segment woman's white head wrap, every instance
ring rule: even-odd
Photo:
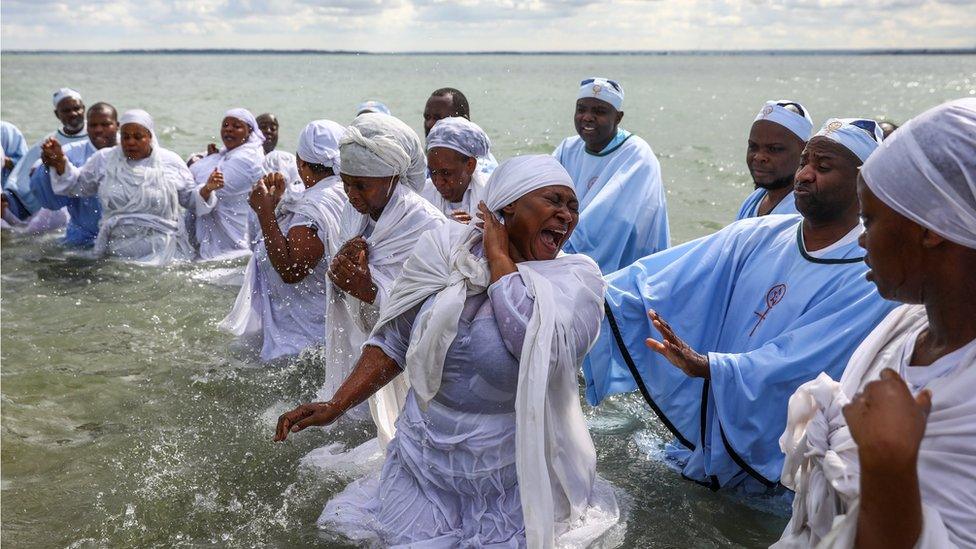
[[[861,169],[861,174],[866,184],[877,197],[900,214],[957,244],[976,249],[976,98],[965,98],[949,102],[924,112],[911,120],[891,135]]]
[[[832,118],[827,120],[814,137],[825,137],[839,143],[857,156],[862,162],[866,162],[868,158],[878,147],[883,140],[883,132],[880,127],[874,120],[855,118]]]
[[[368,100],[359,104],[356,110],[357,114],[370,113],[379,113],[388,115],[392,115],[390,109],[382,102],[374,100]]]
[[[304,161],[309,163],[320,164],[333,169],[334,173],[338,174],[340,170],[340,158],[339,147],[346,130],[341,124],[328,120],[318,120],[308,123],[300,133],[296,151],[296,155]]]
[[[487,135],[480,126],[462,117],[447,117],[436,122],[427,136],[427,151],[435,147],[448,148],[468,157],[479,158],[487,155],[490,149],[490,141]]]
[[[124,125],[132,123],[139,125],[146,129],[151,133],[152,143],[154,147],[158,145],[158,141],[154,127],[154,122],[151,116],[145,110],[137,109],[133,109],[124,112],[118,121],[120,130]]]
[[[530,192],[540,188],[555,185],[564,186],[575,190],[572,178],[561,164],[552,155],[525,155],[512,158],[500,164],[492,174],[486,186],[485,204],[493,212],[497,212]]]
[[[255,117],[249,110],[242,108],[236,108],[228,110],[225,114],[224,118],[230,117],[238,119],[246,124],[251,128],[251,132],[246,143],[257,144],[263,144],[265,137],[258,124]]]
[[[805,142],[810,138],[813,127],[813,121],[807,109],[798,102],[790,100],[772,100],[766,101],[753,121],[767,120],[782,126],[789,130]],[[792,106],[803,114],[799,114],[790,110],[787,106]]]
[[[418,134],[403,122],[392,116],[376,113],[366,113],[357,117],[346,130],[346,134],[340,142],[340,153],[342,160],[342,173],[353,176],[372,177],[389,177],[400,174],[401,182],[417,193],[422,189],[426,181],[426,156]]]

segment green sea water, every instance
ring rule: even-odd
[[[367,439],[365,430],[346,426],[330,433],[305,433],[284,444],[270,443],[274,420],[280,412],[313,395],[324,375],[314,353],[267,367],[215,328],[233,303],[236,289],[211,283],[215,269],[240,265],[185,265],[162,269],[92,261],[61,250],[53,236],[34,238],[4,234],[0,243],[0,360],[2,543],[5,547],[251,547],[342,546],[343,542],[314,524],[324,502],[349,481],[298,466],[302,455],[332,439],[352,444]],[[223,111],[236,106],[276,113],[282,123],[280,147],[293,151],[302,124],[323,117],[347,124],[360,100],[379,99],[419,131],[424,102],[432,89],[453,85],[468,94],[474,120],[488,131],[498,160],[522,153],[548,153],[571,132],[576,83],[585,76],[600,75],[618,79],[626,90],[624,127],[646,138],[661,160],[675,243],[710,233],[731,221],[751,186],[744,164],[745,139],[754,114],[766,99],[794,98],[808,106],[817,124],[829,117],[887,117],[899,122],[944,100],[976,94],[976,56],[590,56],[120,55],[2,55],[0,62],[0,117],[19,126],[31,143],[56,127],[50,100],[52,90],[65,85],[80,90],[87,102],[108,101],[122,110],[142,107],[154,115],[162,144],[185,156],[215,141]],[[661,461],[667,432],[636,397],[624,396],[597,410],[584,406],[598,450],[600,473],[625,492],[629,508],[625,547],[764,547],[777,538],[787,519],[770,511],[775,502],[748,502],[683,481]]]

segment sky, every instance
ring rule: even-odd
[[[512,1],[469,0],[458,2],[435,0],[104,0],[4,0],[0,5],[0,47],[4,50],[99,50],[177,48],[307,49],[389,52],[412,51],[567,51],[936,48],[976,48],[976,0],[546,0]]]

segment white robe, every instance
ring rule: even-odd
[[[76,197],[93,196],[97,194],[102,206],[102,216],[94,249],[95,256],[112,255],[138,263],[164,265],[176,260],[192,259],[193,253],[183,221],[183,208],[195,208],[199,211],[213,207],[214,196],[206,203],[195,190],[192,175],[179,155],[156,145],[148,158],[136,161],[127,160],[119,146],[99,150],[80,169],[67,162],[65,173],[59,176],[55,170],[50,171],[52,187],[57,194]]]
[[[786,456],[782,477],[783,484],[796,491],[792,517],[775,548],[821,547],[842,548],[853,547],[857,531],[860,478],[857,449],[842,413],[842,408],[871,381],[878,379],[883,368],[892,368],[908,381],[914,393],[926,388],[932,391],[932,407],[920,448],[917,466],[923,513],[923,529],[916,548],[976,547],[976,380],[976,340],[924,369],[908,366],[917,334],[928,324],[923,305],[904,305],[892,311],[862,343],[852,357],[839,384],[823,373],[815,380],[802,385],[790,399],[788,425],[779,443]],[[917,384],[911,383],[928,368],[935,369],[936,378]]]
[[[468,188],[463,195],[460,202],[451,202],[444,198],[429,179],[420,194],[448,217],[456,211],[463,211],[469,214],[473,219],[478,211],[478,204],[484,200],[487,178],[481,171],[475,171]]]
[[[316,400],[329,400],[352,371],[364,344],[378,317],[378,314],[405,262],[422,234],[447,222],[445,217],[428,202],[405,186],[397,184],[387,205],[370,232],[371,218],[356,211],[348,202],[342,211],[340,237],[331,243],[330,255],[336,255],[344,243],[357,236],[365,235],[368,247],[369,271],[378,291],[373,304],[367,304],[341,290],[331,283],[327,285],[326,316],[326,378]],[[385,445],[393,436],[393,423],[406,398],[406,384],[402,379],[389,384],[377,394],[384,395],[383,403],[392,403],[389,408],[376,406],[376,397],[370,398],[370,406],[381,444]]]
[[[325,340],[326,300],[329,267],[334,241],[339,238],[340,215],[347,199],[338,176],[331,176],[321,180],[310,188],[300,192],[290,189],[284,194],[275,211],[277,222],[284,235],[295,226],[312,226],[325,247],[325,253],[313,270],[301,282],[286,284],[270,262],[263,238],[246,266],[244,281],[232,310],[220,323],[220,328],[240,337],[261,336],[261,360],[268,361],[281,356],[298,354],[307,347],[321,343]]]
[[[224,187],[210,194],[217,197],[212,208],[199,208],[196,213],[195,235],[199,248],[198,253],[200,260],[225,259],[249,254],[248,219],[251,212],[248,197],[253,186],[265,173],[263,166],[265,158],[259,143],[246,143],[229,151],[225,149],[218,153],[204,157],[190,167],[198,190],[205,186],[213,169],[220,169],[224,177]]]

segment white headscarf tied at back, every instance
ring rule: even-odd
[[[138,109],[132,109],[124,112],[119,120],[119,128],[127,124],[134,123],[144,128],[150,132],[152,141],[152,145],[154,149],[158,146],[158,141],[154,127],[154,121],[150,114],[144,110]]]
[[[900,214],[957,244],[976,249],[976,98],[963,98],[931,109],[915,117],[884,141],[878,151],[860,170],[867,185],[878,198]]]
[[[52,98],[53,107],[57,107],[59,103],[63,100],[67,98],[72,98],[82,102],[82,97],[80,93],[73,89],[64,87],[66,88],[61,88],[54,92]]]
[[[516,459],[528,547],[552,547],[556,536],[578,524],[591,504],[595,475],[595,453],[579,403],[576,372],[583,355],[577,355],[572,327],[576,318],[600,319],[605,284],[595,263],[584,255],[563,255],[551,261],[530,261],[517,264],[518,271],[535,302],[521,353],[516,401]],[[421,408],[426,406],[440,388],[446,352],[456,336],[459,319],[467,296],[485,292],[491,281],[487,260],[473,256],[471,249],[481,238],[481,230],[474,226],[451,223],[422,235],[382,309],[374,331],[432,296],[433,303],[416,317],[406,357],[406,372]],[[496,212],[536,189],[556,184],[573,189],[572,179],[559,162],[549,155],[515,157],[501,164],[491,176],[485,202],[489,209]],[[612,520],[605,515],[600,518],[602,529],[616,521],[616,504],[611,494],[603,509],[613,516]],[[560,458],[550,460],[548,448],[559,448]],[[597,535],[603,531],[597,526],[593,530]],[[559,298],[571,294],[572,299]]]
[[[436,122],[427,136],[427,150],[438,147],[452,149],[467,157],[479,158],[487,155],[491,145],[488,136],[480,126],[462,117],[447,117]]]
[[[356,109],[357,115],[365,113],[379,113],[388,115],[392,115],[390,109],[382,102],[374,100],[368,100],[359,104]]]
[[[813,121],[807,109],[799,103],[791,100],[772,100],[766,101],[753,121],[766,120],[782,126],[789,130],[805,142],[810,138],[813,127]],[[786,107],[792,106],[803,114],[798,114]]]
[[[415,192],[419,192],[426,183],[426,154],[419,137],[414,130],[395,117],[378,113],[366,113],[358,116],[346,130],[346,134],[340,143],[340,153],[343,160],[342,172],[348,175],[368,177],[390,177],[396,175],[401,175],[400,182]]]
[[[883,140],[883,132],[880,127],[874,120],[857,118],[832,118],[827,120],[814,137],[825,137],[839,143],[857,156],[863,164]]]
[[[346,132],[346,128],[335,122],[328,120],[317,120],[307,124],[300,134],[296,151],[297,156],[306,162],[331,167],[337,176],[340,171],[340,143]]]
[[[248,125],[251,129],[250,134],[245,144],[253,144],[260,145],[264,143],[265,137],[258,124],[255,117],[249,110],[242,108],[234,108],[229,110],[224,114],[224,118],[230,117],[238,119]]]

